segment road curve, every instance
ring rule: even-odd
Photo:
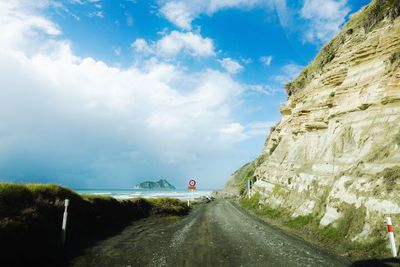
[[[118,235],[100,242],[80,256],[71,261],[71,266],[147,266],[151,267],[166,266],[266,266],[349,266],[351,263],[341,258],[331,255],[315,246],[294,237],[290,236],[252,216],[231,201],[222,199],[198,205],[189,216],[177,221],[172,221],[168,218],[156,217],[149,218],[135,222],[126,228]]]

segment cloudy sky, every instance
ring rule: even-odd
[[[61,183],[76,188],[127,188],[141,181],[165,178],[182,189],[191,177],[197,178],[199,188],[221,188],[230,174],[243,164],[257,157],[261,150],[269,130],[280,118],[279,107],[287,98],[282,86],[311,61],[323,44],[333,36],[355,11],[370,1],[365,0],[155,0],[0,0],[0,181]]]

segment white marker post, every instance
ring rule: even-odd
[[[66,240],[66,233],[67,221],[68,211],[69,199],[65,199],[65,209],[63,214],[62,231],[62,244],[65,244]]]
[[[251,181],[247,180],[247,185],[248,197],[250,200],[250,183],[249,182]]]
[[[395,257],[397,256],[397,251],[394,236],[393,232],[393,228],[392,224],[391,217],[387,217],[385,221],[387,223],[387,227],[389,239],[390,244],[392,253],[392,256]]]
[[[251,180],[249,180],[247,181],[248,193],[248,197],[250,200],[251,196],[251,187],[252,183],[251,185]]]
[[[194,179],[190,179],[189,182],[188,188],[191,192],[191,196],[188,197],[188,206],[190,206],[190,199],[192,199],[193,201],[194,197],[194,191],[196,188],[196,181]]]

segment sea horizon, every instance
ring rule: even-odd
[[[94,195],[105,196],[110,196],[117,199],[125,199],[141,197],[142,198],[175,198],[179,199],[184,200],[202,197],[207,197],[211,196],[213,192],[218,189],[206,189],[194,190],[193,193],[187,189],[144,189],[122,188],[113,188],[115,189],[107,188],[73,188],[73,190],[80,194]]]

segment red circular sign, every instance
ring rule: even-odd
[[[195,186],[196,185],[196,181],[193,179],[192,178],[189,182],[189,186]]]

